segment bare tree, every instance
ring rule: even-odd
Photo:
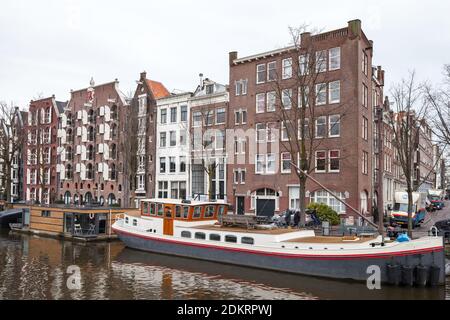
[[[7,201],[11,201],[11,189],[13,165],[22,152],[26,135],[20,126],[20,112],[18,107],[15,107],[4,102],[0,102],[0,167],[2,167],[2,171],[0,174],[3,175],[3,179],[0,179],[0,188],[5,190],[5,197]]]
[[[420,174],[414,166],[415,159],[420,161],[417,156],[420,141],[421,129],[427,126],[427,106],[423,90],[423,85],[417,83],[415,72],[411,72],[408,78],[393,86],[391,93],[394,104],[394,108],[391,112],[388,118],[389,124],[393,134],[392,144],[397,153],[399,163],[404,175],[406,182],[406,191],[408,195],[408,233],[411,238],[413,226],[412,222],[413,198],[413,193],[417,191],[424,182],[433,174],[436,163],[431,169],[427,169],[426,174],[421,177]]]
[[[340,81],[331,82],[338,94],[336,98],[336,105],[331,104],[324,109],[320,108],[320,104],[327,104],[329,94],[327,94],[330,80],[328,71],[328,56],[327,51],[318,48],[312,34],[305,24],[297,28],[290,28],[289,30],[293,45],[291,51],[295,53],[294,57],[300,58],[288,60],[287,65],[282,65],[282,74],[280,75],[274,70],[268,71],[273,91],[268,93],[266,104],[269,111],[273,111],[280,126],[281,137],[280,142],[282,151],[290,154],[290,160],[295,168],[298,164],[299,170],[294,170],[299,182],[299,197],[300,225],[304,227],[306,220],[306,187],[309,174],[315,171],[316,165],[313,154],[322,149],[326,139],[317,139],[316,137],[327,137],[329,132],[340,131],[341,120],[346,114],[351,101],[343,101],[339,92],[344,82]],[[332,165],[338,165],[343,159],[341,152],[334,161],[339,161]],[[328,166],[329,161],[328,156],[323,165]],[[335,63],[340,67],[340,58]],[[324,123],[316,121],[322,121],[327,118]],[[313,34],[319,32],[314,30]],[[268,128],[267,133],[272,129]],[[292,93],[297,91],[297,95]]]

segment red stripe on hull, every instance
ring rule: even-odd
[[[389,259],[392,257],[400,257],[421,254],[425,254],[435,252],[439,252],[444,250],[444,246],[422,249],[391,253],[377,254],[342,255],[315,255],[291,254],[272,252],[264,252],[245,249],[231,248],[204,244],[188,243],[175,240],[163,239],[146,236],[115,229],[113,226],[113,230],[116,232],[143,239],[150,239],[154,241],[169,243],[186,246],[197,247],[226,251],[230,251],[267,256],[274,256],[282,258],[292,259],[299,258],[307,260],[346,260],[369,259]]]

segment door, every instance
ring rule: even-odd
[[[237,197],[236,203],[237,213],[239,215],[244,215],[245,213],[245,198],[243,197]]]
[[[273,217],[275,212],[275,200],[273,199],[257,199],[257,216]]]
[[[165,206],[164,211],[164,216],[163,231],[164,235],[168,235],[173,236],[174,232],[173,231],[173,214],[174,214],[172,206]]]

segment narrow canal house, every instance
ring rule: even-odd
[[[26,201],[32,203],[51,204],[57,197],[57,192],[58,188],[56,171],[57,167],[57,140],[58,118],[66,106],[65,102],[56,101],[55,96],[52,97],[31,101],[29,107],[28,118],[25,129],[27,135],[24,158],[24,179],[26,187],[25,194]]]
[[[368,217],[372,216],[373,187],[372,182],[373,127],[372,76],[373,42],[368,39],[361,28],[361,20],[349,21],[347,27],[316,35],[302,33],[300,48],[294,46],[241,58],[234,52],[229,53],[230,75],[230,111],[228,115],[229,127],[243,132],[236,137],[241,145],[237,147],[238,152],[231,162],[229,157],[227,173],[227,196],[239,214],[271,215],[289,208],[298,209],[299,197],[299,180],[290,163],[299,160],[297,155],[294,159],[289,149],[283,149],[281,142],[279,150],[259,150],[260,146],[275,139],[284,140],[283,128],[275,107],[279,105],[287,109],[300,106],[302,101],[294,102],[299,91],[294,75],[312,60],[318,74],[315,82],[304,88],[315,113],[315,118],[309,126],[310,138],[320,140],[320,148],[315,148],[309,156],[314,169],[310,174],[333,192]],[[349,223],[358,223],[356,215],[309,179],[306,188],[306,201],[327,203]],[[314,44],[315,54],[311,57],[301,50],[310,46]],[[274,94],[274,83],[278,84],[283,96]],[[280,137],[266,134],[278,128]],[[246,136],[247,129],[256,131],[252,136]],[[256,144],[256,154],[249,154],[251,149]],[[238,156],[246,160],[239,163]]]
[[[58,170],[60,184],[59,199],[66,204],[89,205],[94,203],[111,206],[128,206],[124,194],[124,188],[128,186],[127,179],[124,174],[124,158],[121,150],[128,137],[123,125],[123,119],[129,107],[129,103],[119,89],[117,80],[112,82],[96,86],[91,78],[90,87],[83,89],[71,91],[71,98],[64,113],[60,118],[60,128],[58,132],[59,146],[58,150],[59,162]]]

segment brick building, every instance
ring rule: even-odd
[[[162,83],[147,79],[147,72],[142,72],[136,89],[132,103],[133,108],[138,120],[137,129],[137,141],[138,139],[136,154],[137,157],[136,180],[134,193],[135,201],[134,205],[137,206],[140,199],[155,197],[155,178],[156,174],[155,170],[156,164],[156,131],[157,117],[156,100],[164,98],[171,95]]]
[[[109,83],[96,85],[91,78],[90,87],[83,89],[71,91],[71,98],[64,113],[60,118],[60,127],[58,131],[59,147],[59,164],[58,168],[60,185],[59,198],[67,204],[87,204],[98,203],[102,205],[129,205],[125,202],[124,189],[128,184],[128,180],[124,174],[124,156],[121,150],[128,137],[123,127],[124,119],[130,106],[129,102],[119,89],[117,80]]]
[[[56,199],[58,190],[57,175],[57,151],[58,143],[57,138],[58,122],[58,118],[65,108],[66,103],[57,101],[54,96],[30,102],[26,129],[27,137],[27,141],[25,149],[24,170],[24,180],[26,184],[25,197],[26,201],[44,204],[50,204]]]
[[[373,183],[372,179],[373,129],[373,76],[372,58],[373,52],[373,42],[368,40],[361,28],[361,21],[349,21],[348,27],[316,35],[306,33],[301,35],[300,50],[295,46],[242,58],[238,58],[237,52],[230,52],[230,103],[228,117],[228,122],[234,129],[259,131],[267,130],[271,125],[280,131],[283,137],[283,130],[273,104],[282,99],[282,104],[291,106],[292,98],[297,96],[299,89],[296,85],[295,76],[303,64],[302,60],[312,59],[301,52],[312,42],[317,49],[315,58],[320,61],[319,74],[314,84],[304,90],[315,93],[313,101],[317,119],[312,125],[317,130],[314,139],[321,139],[321,148],[309,156],[316,167],[312,176],[351,205],[370,217],[372,213]],[[296,160],[290,158],[283,149],[263,152],[257,151],[255,156],[250,154],[249,145],[259,145],[259,138],[239,135],[239,139],[245,140],[239,156],[247,160],[239,165],[236,154],[233,161],[228,163],[227,174],[227,192],[229,201],[235,206],[238,213],[254,213],[271,215],[289,208],[298,209],[299,181],[290,164]],[[306,188],[307,201],[322,202],[329,205],[350,223],[355,222],[355,214],[309,179]],[[283,89],[283,98],[272,95],[274,78]],[[245,178],[234,176],[235,172],[245,172]],[[284,99],[285,91],[288,98],[286,104]]]

